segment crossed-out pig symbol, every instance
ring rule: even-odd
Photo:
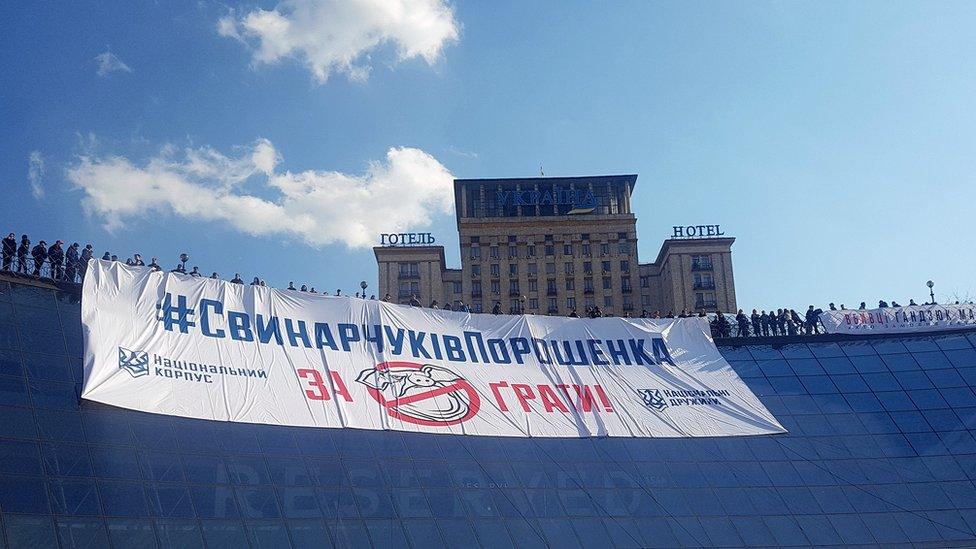
[[[371,393],[389,412],[393,416],[404,420],[422,424],[455,424],[472,416],[472,395],[476,400],[477,396],[460,375],[446,368],[429,364],[392,363],[396,365],[383,364],[360,372],[356,381],[372,389]]]

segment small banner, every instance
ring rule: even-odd
[[[731,368],[708,337],[708,326],[702,319],[581,319],[533,316],[496,316],[407,307],[378,301],[248,286],[92,259],[83,284],[82,319],[85,331],[85,372],[82,398],[128,409],[193,418],[282,425],[501,436],[585,437],[590,436],[657,437],[728,436],[786,432]]]
[[[864,310],[848,310],[824,311],[819,318],[828,333],[853,334],[873,333],[884,334],[953,330],[976,326],[976,305],[971,304],[951,305],[935,305],[892,307]]]

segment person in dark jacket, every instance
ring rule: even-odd
[[[751,322],[752,326],[752,332],[755,337],[761,336],[761,318],[757,310],[758,309],[753,309],[752,313],[750,317]]]
[[[260,286],[261,284],[259,277],[254,277],[252,283],[251,281],[250,285],[255,286]]]
[[[32,272],[33,276],[40,276],[42,266],[47,259],[47,251],[46,242],[42,240],[30,251],[34,262],[34,268]]]
[[[2,269],[8,272],[11,268],[12,262],[17,249],[17,242],[14,233],[10,233],[7,237],[3,239],[2,246]]]
[[[789,310],[788,325],[788,329],[789,335],[797,335],[799,330],[802,329],[803,321],[795,310],[791,309]]]
[[[79,261],[80,263],[80,273],[82,280],[83,280],[87,270],[89,261],[93,258],[93,246],[89,243],[82,251]]]
[[[745,314],[742,309],[738,309],[737,313],[735,318],[738,326],[738,337],[749,337],[750,330],[749,327],[749,318]]]
[[[244,283],[243,279],[241,278],[240,273],[235,273],[234,277],[231,281],[231,283],[236,284],[243,285]]]
[[[501,307],[500,302],[496,301],[493,306],[491,313],[494,315],[498,315],[501,314]]]
[[[101,258],[101,260],[105,261],[109,261],[112,260],[112,255],[109,253],[111,252],[106,251]]]
[[[767,338],[770,334],[770,316],[763,310],[760,316],[760,320],[762,335]]]
[[[22,236],[21,242],[17,250],[17,256],[18,260],[17,271],[18,273],[27,274],[27,257],[31,249],[31,242],[26,234]]]
[[[818,315],[813,306],[811,304],[805,314],[805,327],[807,335],[812,335],[817,331],[817,327]]]
[[[409,302],[410,306],[416,307],[420,307],[422,306],[420,301],[418,297],[414,294],[411,298]]]
[[[69,246],[66,252],[66,257],[65,280],[71,282],[75,281],[78,265],[79,257],[79,253],[78,251],[79,245],[76,241]]]
[[[58,240],[48,249],[48,259],[51,265],[51,275],[53,279],[58,280],[63,279],[64,273],[64,259],[65,255],[62,245],[64,241]]]

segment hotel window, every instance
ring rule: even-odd
[[[567,291],[571,291],[575,290],[575,283],[574,279],[569,278],[571,279],[566,279],[565,283],[566,289]]]
[[[591,308],[595,306],[595,299],[592,297],[587,297],[584,299],[584,303],[587,308]]]
[[[590,237],[591,236],[587,233],[582,233],[581,236],[581,240],[584,241],[589,241]]]
[[[481,313],[483,312],[483,308],[482,303],[481,301],[474,301],[473,303],[472,312],[477,313]]]
[[[629,267],[629,261],[627,260],[623,260],[621,261],[620,262],[620,270],[623,272],[629,272],[630,268]]]
[[[607,243],[602,243],[600,247],[601,251],[601,255],[605,255],[603,256],[609,255],[609,244]]]
[[[557,290],[556,289],[556,280],[554,279],[547,279],[547,293],[550,295],[555,295]]]
[[[519,282],[516,278],[512,280],[510,280],[509,285],[510,291],[510,295],[517,296],[520,291]]]
[[[546,273],[549,274],[555,274],[556,270],[555,265],[555,263],[547,263],[546,266]]]
[[[612,289],[612,281],[610,277],[603,277],[603,289],[607,290],[608,289]]]
[[[548,301],[548,311],[551,312],[557,312],[558,310],[557,302],[556,298],[549,298]]]
[[[618,232],[617,235],[618,240],[626,240],[628,236],[626,232]]]
[[[538,290],[538,281],[534,279],[528,281],[528,284],[529,292],[537,292]]]
[[[548,256],[553,256],[554,254],[554,245],[548,244],[546,245],[545,246],[545,255]]]
[[[592,274],[592,262],[588,261],[587,261],[583,263],[583,268],[584,274]]]
[[[528,273],[530,276],[534,276],[538,274],[538,264],[534,263],[530,263],[529,265],[528,263]]]
[[[642,295],[641,298],[641,305],[645,307],[650,306],[651,302],[651,299],[649,295]]]
[[[622,305],[624,310],[632,310],[633,308],[633,303],[631,298],[629,295],[625,295],[624,297],[623,295],[623,300]]]
[[[573,310],[571,309],[576,309],[576,301],[575,297],[568,297],[566,301],[566,305],[568,309]]]
[[[570,262],[568,262],[564,264],[564,270],[565,274],[570,275],[574,274],[574,263]]]
[[[419,277],[419,263],[413,262],[409,263],[398,263],[399,273],[399,277]]]
[[[478,246],[472,246],[470,249],[470,259],[473,259],[480,260],[481,256],[481,248]]]
[[[627,292],[632,291],[631,278],[629,277],[623,277],[621,278],[622,286],[622,291]]]
[[[509,259],[517,259],[518,257],[518,249],[516,245],[514,244],[510,244],[508,250],[508,255]]]
[[[532,245],[528,245],[530,246],[527,246],[527,256],[528,258],[532,258],[536,256],[536,246]]]
[[[604,296],[604,306],[608,308],[614,307],[613,306],[613,297],[611,296]]]
[[[699,292],[695,294],[696,296],[696,308],[715,308],[716,306],[715,294],[711,292]]]
[[[458,294],[462,293],[462,283],[459,281],[454,281],[453,284],[453,293]]]
[[[712,262],[710,256],[706,255],[691,255],[692,267],[693,270],[711,270],[713,267]]]
[[[641,276],[640,279],[640,286],[641,288],[645,288],[649,287],[649,276]]]
[[[500,275],[500,268],[499,264],[491,264],[490,267],[490,276],[493,277],[499,277]]]
[[[602,270],[602,272],[607,273],[611,272],[611,262],[609,261],[603,261],[601,266]]]
[[[694,289],[713,289],[715,286],[713,276],[711,273],[706,272],[704,273],[694,273],[693,277],[693,281]]]
[[[475,264],[473,265],[472,266],[472,277],[480,277],[481,275],[481,265],[479,264]]]
[[[491,293],[494,294],[500,294],[500,282],[497,280],[492,280],[491,283]]]
[[[628,242],[620,242],[618,245],[618,253],[623,254],[629,254],[630,252],[630,243]]]
[[[584,243],[582,246],[582,255],[588,258],[591,254],[591,245],[588,243]]]
[[[399,283],[399,298],[408,298],[414,295],[419,295],[419,282],[409,282],[405,281]]]
[[[518,265],[516,264],[510,264],[509,267],[509,276],[512,277],[517,277],[518,275]]]
[[[516,236],[514,235],[508,235],[508,242],[511,243],[515,243],[516,241]]]
[[[529,308],[532,309],[538,309],[539,307],[539,303],[538,298],[529,298]]]
[[[472,295],[475,296],[480,296],[482,293],[482,285],[481,281],[473,281],[472,284]]]
[[[563,247],[563,255],[565,255],[569,256],[573,255],[573,248],[572,244],[564,244]]]
[[[491,246],[490,249],[490,255],[491,259],[499,259],[499,250],[498,246]]]
[[[594,291],[593,280],[593,279],[588,277],[584,279],[584,291],[588,293],[592,293]]]

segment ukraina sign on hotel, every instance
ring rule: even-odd
[[[706,325],[697,319],[660,320],[590,319],[478,315],[400,306],[377,301],[337,297],[232,284],[93,259],[85,278],[81,310],[85,333],[85,377],[82,398],[146,412],[216,420],[302,426],[343,427],[483,435],[580,437],[585,436],[711,436],[779,433],[785,431],[723,359],[705,333]]]

